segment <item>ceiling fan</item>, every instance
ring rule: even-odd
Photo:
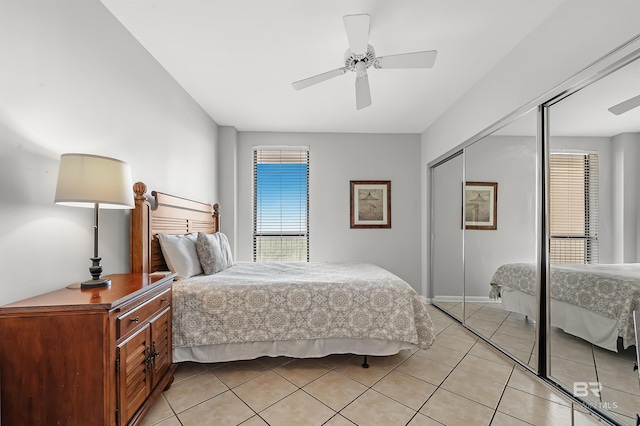
[[[355,86],[356,90],[356,108],[360,110],[371,105],[371,97],[367,73],[367,69],[372,66],[378,69],[397,69],[420,68],[429,68],[433,67],[437,54],[436,50],[416,52],[376,57],[374,47],[368,44],[370,18],[368,14],[357,14],[343,16],[344,24],[348,40],[349,48],[345,53],[345,66],[308,78],[291,83],[294,89],[299,90],[344,74],[348,71],[356,72]]]

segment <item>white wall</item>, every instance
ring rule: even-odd
[[[252,147],[258,145],[297,145],[310,147],[310,261],[361,261],[374,263],[387,269],[404,279],[416,289],[420,288],[420,138],[418,134],[347,134],[239,132],[237,152],[237,208],[235,221],[237,225],[236,246],[236,259],[241,260],[251,260],[252,242]],[[350,229],[350,180],[391,180],[392,229]],[[221,197],[228,199],[226,192],[232,190],[228,182],[220,182]],[[222,218],[226,215],[225,207],[221,205]],[[222,230],[228,232],[222,220]]]
[[[237,156],[238,132],[236,128],[231,126],[220,126],[219,131],[219,140],[218,173],[216,179],[217,186],[220,190],[219,205],[222,209],[219,213],[219,223],[222,231],[228,237],[234,258],[237,258],[236,242],[235,240],[237,233],[237,224],[236,219],[238,192],[237,171]]]
[[[217,187],[213,184],[217,171],[217,125],[97,0],[69,0],[39,1],[3,0],[0,4],[0,168],[0,269],[3,278],[0,284],[0,305],[90,278],[88,270],[93,249],[93,210],[53,205],[59,157],[63,152],[82,152],[115,157],[130,163],[134,180],[142,180],[153,190],[180,194],[188,198],[217,202]],[[128,211],[103,211],[101,215],[100,253],[105,273],[129,272],[128,242],[129,234]]]
[[[640,133],[623,133],[612,138],[612,153],[614,167],[612,179],[615,185],[611,201],[613,208],[613,228],[611,232],[614,243],[613,250],[613,263],[640,262],[640,186],[638,182],[640,178],[638,167],[640,163]]]
[[[492,71],[422,133],[422,180],[424,184],[422,192],[423,230],[422,247],[425,259],[429,258],[427,239],[429,232],[427,220],[428,197],[427,164],[434,160],[529,102],[542,98],[555,87],[639,33],[640,2],[636,0],[599,1],[595,0],[567,0],[545,21],[520,43]],[[427,261],[423,265],[423,294],[427,293]]]

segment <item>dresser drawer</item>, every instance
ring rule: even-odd
[[[117,339],[121,338],[141,325],[142,325],[149,321],[154,315],[167,307],[171,305],[171,287],[151,299],[117,317],[116,325],[117,333]]]

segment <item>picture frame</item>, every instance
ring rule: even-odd
[[[466,182],[465,187],[465,204],[464,223],[465,229],[474,230],[497,230],[497,204],[498,182]]]
[[[361,228],[391,228],[391,181],[361,180],[352,180],[350,183],[350,228],[354,229]]]

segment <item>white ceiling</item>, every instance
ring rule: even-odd
[[[561,4],[563,0],[352,0],[181,0],[101,0],[112,13],[219,125],[233,126],[243,131],[421,133],[501,60],[508,52]],[[355,74],[349,73],[300,91],[292,90],[292,82],[343,66],[343,55],[348,46],[342,19],[345,14],[367,13],[371,15],[370,40],[378,56],[424,50],[438,50],[435,67],[424,70],[368,70],[373,106],[358,111],[355,107]]]

